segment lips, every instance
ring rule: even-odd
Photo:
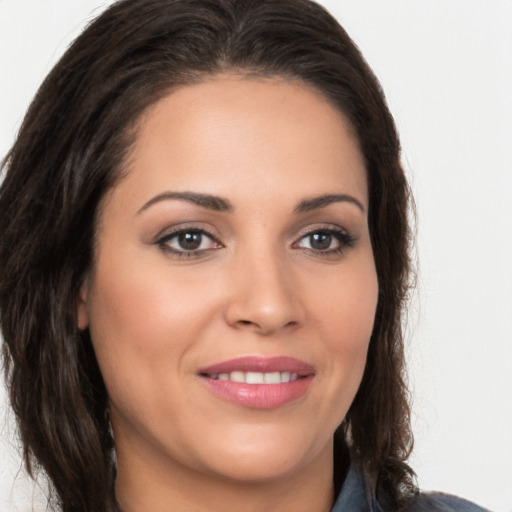
[[[301,397],[306,393],[315,375],[314,367],[309,364],[294,358],[286,357],[265,358],[252,356],[225,361],[199,370],[199,375],[210,390],[225,400],[245,407],[266,409],[280,407]]]

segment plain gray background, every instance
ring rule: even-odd
[[[409,313],[409,364],[415,400],[413,413],[416,446],[412,461],[422,488],[442,490],[467,497],[497,512],[512,512],[512,69],[512,1],[506,0],[323,0],[324,4],[339,20],[360,47],[382,83],[402,137],[404,160],[417,201],[419,274],[418,289]],[[45,74],[83,25],[109,3],[101,0],[0,0],[0,155],[6,154],[25,110]],[[1,512],[44,510],[44,501],[21,470],[12,423],[0,386],[0,503]]]

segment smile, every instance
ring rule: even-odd
[[[199,375],[210,391],[222,399],[244,407],[259,409],[271,409],[280,407],[299,399],[306,394],[315,376],[315,369],[309,364],[294,358],[284,357],[267,358],[251,356],[226,361],[200,370]]]
[[[206,375],[212,379],[216,380],[227,381],[250,384],[279,384],[297,380],[299,374],[286,371],[282,372],[270,372],[266,373],[258,372],[250,372],[234,371],[230,373],[210,374]]]

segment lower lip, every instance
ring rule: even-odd
[[[258,409],[271,409],[283,406],[304,396],[313,380],[314,375],[309,375],[290,382],[278,384],[249,384],[237,382],[212,379],[207,377],[202,377],[207,386],[215,393],[227,401],[246,407]]]

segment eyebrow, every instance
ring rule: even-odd
[[[302,213],[326,207],[332,203],[341,202],[348,202],[356,205],[364,214],[365,209],[361,202],[351,195],[343,194],[327,194],[301,201],[294,210],[295,213]]]
[[[158,202],[177,199],[186,201],[207,209],[220,212],[232,212],[235,210],[229,200],[214,195],[191,192],[173,192],[169,191],[157,195],[144,204],[136,213],[139,214]],[[301,201],[294,209],[294,213],[303,213],[318,209],[324,208],[333,203],[340,202],[348,202],[354,204],[364,213],[365,209],[361,202],[351,195],[345,194],[326,194]]]
[[[164,192],[154,197],[147,202],[138,210],[137,214],[141,213],[156,203],[163,201],[177,199],[187,201],[207,209],[220,212],[233,212],[233,205],[226,199],[213,195],[190,192]]]

